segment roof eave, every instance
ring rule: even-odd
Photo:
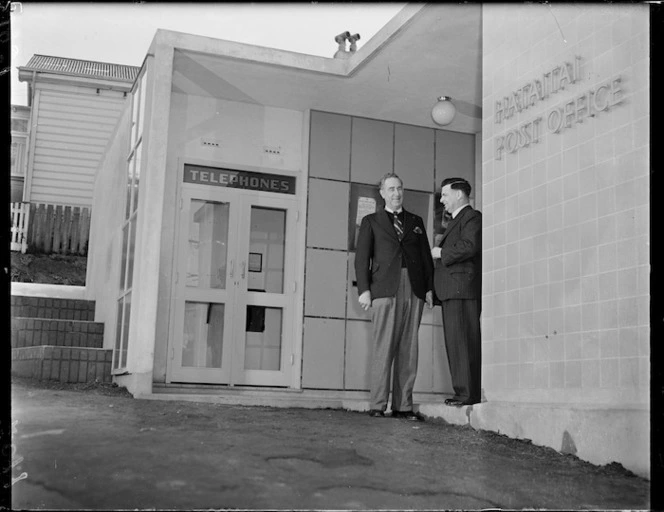
[[[32,83],[34,72],[35,82],[48,83],[60,83],[95,88],[101,88],[121,91],[126,92],[131,90],[135,80],[123,80],[93,77],[85,75],[70,73],[57,73],[46,71],[27,68],[19,68],[19,82],[25,82]]]
[[[154,52],[157,45],[162,44],[183,51],[213,55],[218,58],[226,58],[258,64],[277,66],[346,78],[353,74],[385,47],[427,4],[407,4],[397,15],[364,45],[347,59],[324,57],[236,42],[164,29],[158,29],[150,47],[150,52]]]
[[[93,76],[88,74],[48,70],[37,68],[32,68],[23,66],[18,68],[19,74],[19,81],[27,81],[32,79],[34,73],[42,75],[52,75],[56,76],[75,77],[93,80],[105,80],[111,82],[126,83],[131,84],[136,78],[120,78],[97,76]]]
[[[158,29],[153,41],[152,50],[161,45],[183,51],[212,55],[218,58],[225,58],[243,61],[255,64],[260,64],[283,67],[343,77],[348,75],[348,60],[328,58],[248,44],[162,29]]]

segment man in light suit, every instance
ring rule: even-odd
[[[480,324],[481,302],[481,241],[482,216],[480,212],[472,208],[468,202],[472,187],[464,178],[447,178],[441,184],[441,202],[452,217],[437,247],[433,248],[431,252],[435,263],[435,290],[437,298],[441,303],[445,342],[455,395],[452,399],[446,399],[445,404],[456,406],[469,405],[481,402],[481,343]]]
[[[429,308],[433,308],[433,264],[430,247],[422,218],[403,209],[403,182],[395,173],[388,173],[380,180],[380,193],[385,202],[385,208],[362,218],[356,250],[355,267],[360,305],[365,311],[371,309],[373,332],[372,336],[371,397],[370,416],[382,418],[387,407],[391,369],[394,362],[394,374],[392,380],[392,416],[420,422],[424,418],[413,410],[412,394],[417,371],[418,355],[418,333],[424,302]]]

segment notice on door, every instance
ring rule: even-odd
[[[184,171],[183,182],[203,185],[245,189],[277,193],[286,194],[295,194],[296,177],[291,176],[227,169],[185,164]]]

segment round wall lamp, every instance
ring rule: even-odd
[[[433,121],[437,124],[442,126],[450,124],[454,118],[456,113],[456,109],[449,96],[442,96],[438,98],[438,102],[433,106],[431,114]]]

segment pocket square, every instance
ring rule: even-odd
[[[420,228],[416,226],[413,231],[414,231],[414,233],[418,234],[422,234],[423,232]]]

